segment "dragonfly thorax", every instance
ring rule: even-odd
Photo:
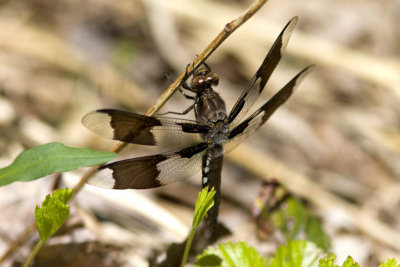
[[[224,121],[227,117],[225,103],[222,99],[219,94],[212,89],[212,87],[206,87],[201,94],[197,94],[196,99],[195,106],[194,111],[195,109],[196,120],[200,123],[208,124],[209,125],[218,121]]]
[[[209,125],[212,127],[208,133],[207,132],[206,139],[209,144],[209,145],[222,144],[226,142],[228,140],[229,126],[227,123],[227,119],[223,120],[219,120]]]

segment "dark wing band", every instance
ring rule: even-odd
[[[276,67],[283,55],[290,38],[291,34],[295,27],[299,18],[295,17],[289,21],[275,41],[265,58],[260,67],[255,74],[229,114],[229,122],[231,123],[230,130],[237,126],[248,111],[262,92],[272,73]]]
[[[100,168],[94,176],[89,177],[87,183],[93,185],[105,188],[116,189],[145,189],[158,187],[170,184],[174,182],[182,180],[195,174],[201,170],[201,160],[204,153],[208,147],[207,143],[202,143],[176,151],[154,155],[124,160],[108,164]]]
[[[209,126],[200,124],[194,121],[159,116],[151,117],[125,111],[109,109],[103,109],[88,113],[82,120],[83,125],[94,132],[104,137],[129,143],[145,145],[164,145],[179,144],[183,146],[202,141],[199,134],[208,132]]]
[[[231,151],[234,148],[266,122],[275,111],[290,98],[294,91],[297,87],[302,81],[308,73],[315,67],[311,65],[300,72],[279,91],[267,102],[249,117],[231,131],[229,135],[228,142],[224,145],[227,152]]]

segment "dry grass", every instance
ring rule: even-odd
[[[311,209],[321,216],[333,241],[335,251],[341,259],[350,254],[363,266],[372,266],[388,257],[400,257],[400,163],[400,34],[398,30],[400,10],[399,1],[282,0],[269,2],[247,23],[221,46],[207,62],[222,78],[218,88],[230,108],[264,57],[269,47],[285,23],[296,14],[300,19],[284,59],[272,77],[258,106],[306,65],[314,63],[318,67],[304,82],[291,100],[273,116],[254,138],[241,146],[227,158],[223,172],[223,192],[225,196],[220,219],[227,223],[234,233],[233,239],[241,239],[262,247],[256,239],[248,209],[260,186],[260,178],[275,177],[295,194],[308,200]],[[47,142],[60,141],[69,145],[107,150],[114,144],[92,134],[81,126],[80,119],[86,112],[103,107],[127,109],[142,113],[150,107],[169,84],[163,73],[178,75],[226,24],[245,10],[251,1],[203,1],[171,0],[162,5],[155,1],[74,1],[37,1],[2,1],[0,6],[0,162],[5,166],[23,149]],[[199,189],[197,176],[188,183],[180,183],[157,190],[112,193],[85,188],[77,197],[69,225],[86,225],[54,241],[77,242],[97,240],[124,248],[116,257],[139,267],[153,249],[163,250],[169,241],[181,241],[191,220],[192,205]],[[0,254],[33,221],[33,208],[51,189],[52,177],[30,183],[16,183],[0,189]],[[177,94],[165,106],[163,110],[183,111],[190,103]],[[7,263],[24,258],[30,245],[26,243]],[[80,173],[65,174],[65,184],[73,185]],[[156,193],[178,200],[180,204],[155,197]],[[151,153],[136,146],[134,153]],[[107,222],[99,221],[92,215],[93,211]],[[271,237],[270,246],[278,245]]]

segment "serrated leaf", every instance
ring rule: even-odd
[[[252,267],[264,267],[266,266],[262,258],[258,252],[254,248],[250,246],[245,242],[239,242],[236,244],[230,242],[221,244],[216,248],[210,248],[204,251],[203,255],[199,256],[195,264],[197,266],[229,266]]]
[[[194,216],[192,224],[192,228],[197,228],[201,222],[204,218],[206,214],[211,208],[214,204],[214,196],[216,192],[214,188],[211,188],[210,192],[207,187],[206,187],[202,189],[202,190],[199,194],[196,201],[195,208]]]
[[[207,185],[198,195],[195,206],[195,209],[193,218],[192,227],[185,246],[184,254],[182,259],[181,266],[185,266],[186,263],[188,258],[191,245],[194,238],[195,232],[197,228],[201,222],[204,218],[209,209],[214,205],[214,198],[215,192],[216,194],[215,188],[211,188],[211,190],[210,191]]]
[[[334,259],[335,261],[336,257],[334,254],[331,254],[325,257],[320,260],[319,267],[359,267],[359,264],[355,262],[351,256],[348,256],[346,260],[343,264],[344,265],[340,266],[334,264]],[[383,263],[378,266],[381,267],[400,267],[400,264],[397,264],[396,260],[394,259],[388,259]]]
[[[397,264],[396,260],[394,259],[389,259],[387,260],[383,263],[378,266],[380,267],[400,267],[400,264]]]
[[[353,258],[350,256],[348,256],[346,260],[343,264],[343,267],[360,267],[358,263],[354,262]]]
[[[115,157],[116,153],[95,151],[87,148],[75,148],[66,146],[61,143],[55,142],[53,143],[45,144],[26,150],[19,155],[11,165],[0,169],[0,186],[6,185],[18,181],[30,181],[57,172],[63,172],[73,170],[82,167],[92,166],[109,161]]]
[[[319,267],[359,267],[359,264],[355,262],[354,261],[351,256],[348,256],[346,260],[343,264],[342,266],[337,266],[339,265],[334,264],[336,257],[334,254],[331,254],[323,258],[319,261]]]
[[[298,240],[296,241],[290,241],[285,245],[278,248],[274,257],[269,260],[269,265],[267,266],[274,267],[314,267],[318,266],[319,259],[322,255],[322,250],[317,247],[314,243],[306,241]]]
[[[39,234],[42,241],[47,239],[56,232],[59,228],[65,221],[69,214],[69,207],[67,204],[72,194],[72,189],[65,188],[54,191],[52,195],[47,195],[45,200],[43,202],[40,208],[38,204],[36,207],[35,212],[36,223]]]
[[[334,260],[335,262],[336,256],[333,254],[329,254],[329,255],[321,259],[320,259],[319,263],[319,267],[337,267],[337,265],[334,265]]]

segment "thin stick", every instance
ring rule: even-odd
[[[236,19],[226,24],[223,29],[214,39],[199,55],[193,62],[193,64],[189,64],[187,70],[180,75],[164,92],[156,101],[154,105],[148,109],[145,115],[149,116],[153,116],[165,103],[180,86],[183,78],[184,78],[187,72],[190,72],[198,67],[220,46],[223,42],[226,39],[236,30],[252,16],[269,0],[257,0],[253,5],[249,7],[245,13]],[[121,142],[114,146],[110,151],[117,153],[127,146],[127,144]]]
[[[191,71],[201,65],[223,42],[226,39],[237,29],[257,12],[268,0],[256,0],[244,13],[236,19],[226,24],[221,32],[213,40],[188,67],[186,71],[181,74],[165,91],[156,101],[154,105],[144,114],[148,116],[153,116],[165,103],[180,86],[183,79],[187,71]],[[17,247],[23,244],[36,229],[35,221],[27,227],[25,232],[21,236],[17,238],[0,259],[0,264],[17,249]],[[72,200],[83,187],[88,177],[94,173],[100,165],[92,167],[83,175],[81,179],[75,187],[71,199]],[[127,146],[127,144],[120,142],[109,151],[117,153]]]
[[[226,24],[222,31],[218,34],[215,38],[200,54],[188,67],[187,71],[190,72],[195,69],[203,63],[223,42],[229,36],[260,9],[268,0],[258,0],[251,6],[247,9],[245,13],[236,19]],[[152,117],[172,95],[177,89],[181,84],[182,80],[187,72],[184,72],[175,80],[157,100],[153,106],[144,114]]]

